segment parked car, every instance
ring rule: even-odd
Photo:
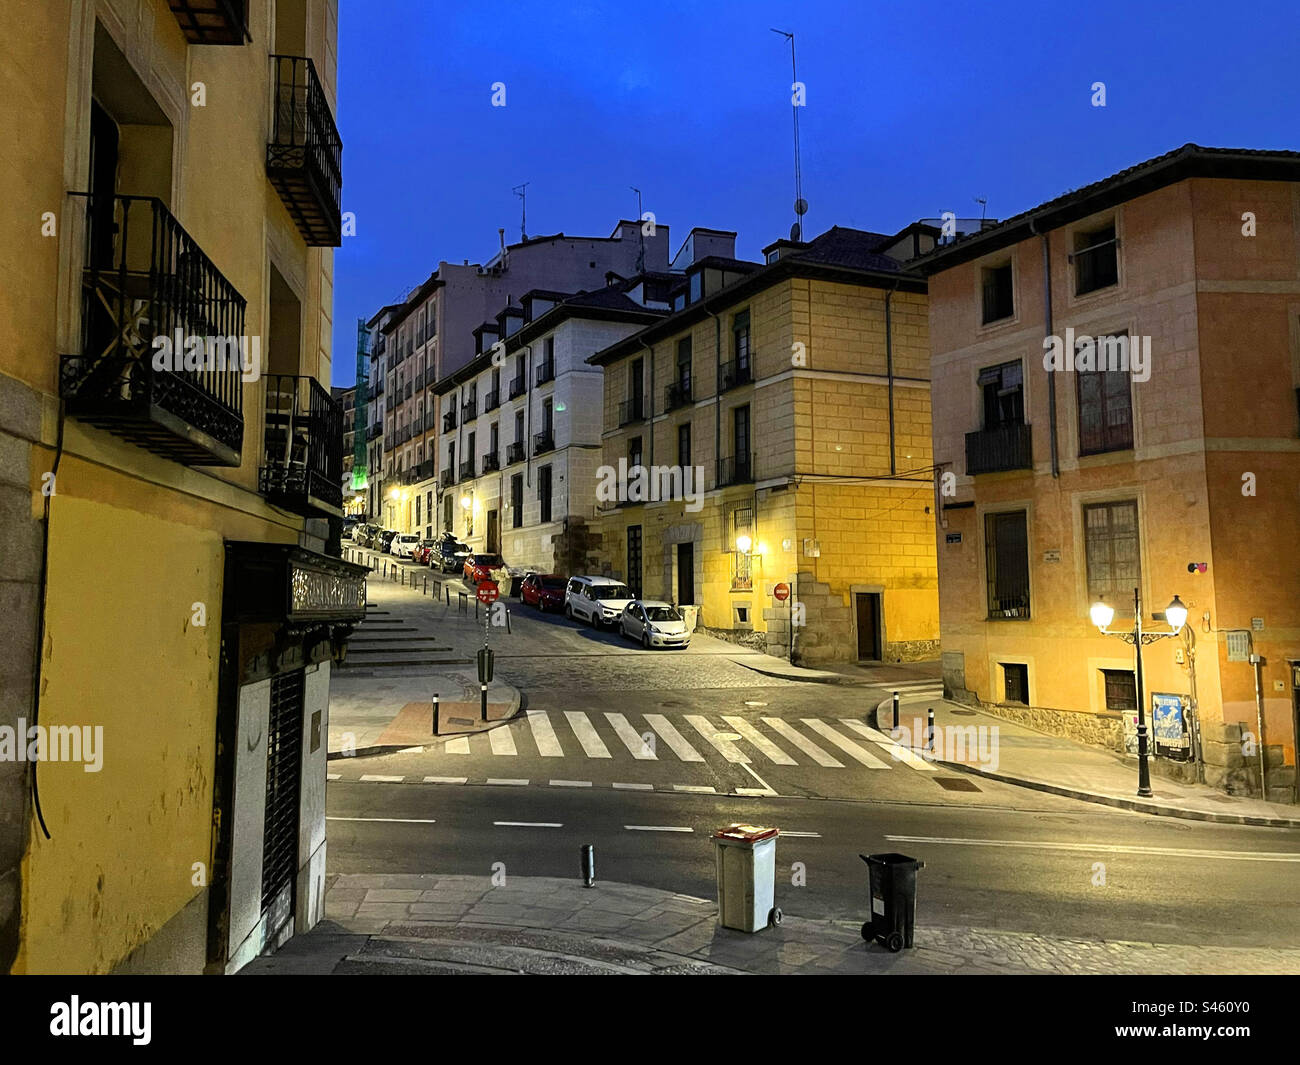
[[[611,578],[598,576],[578,576],[569,579],[565,596],[565,613],[570,619],[586,621],[598,627],[617,625],[622,609],[635,598],[627,586]]]
[[[520,597],[523,602],[544,612],[549,609],[562,609],[565,599],[566,579],[560,575],[531,573],[523,579],[520,591]]]
[[[370,523],[360,523],[353,528],[351,535],[354,543],[360,546],[369,546],[372,538],[377,530],[377,526]]]
[[[657,647],[689,647],[690,633],[683,617],[671,603],[653,600],[633,600],[624,608],[619,623],[621,635],[639,640],[646,649]]]
[[[430,554],[428,561],[430,568],[436,569],[443,573],[463,573],[464,563],[471,553],[470,548],[465,544],[448,535],[437,540]]]
[[[370,546],[381,552],[387,552],[393,540],[397,535],[396,530],[379,530],[372,539]]]
[[[437,543],[436,539],[428,538],[420,540],[414,549],[411,556],[413,562],[422,565],[429,565],[433,550]]]
[[[398,558],[410,558],[421,539],[417,534],[397,534],[390,542],[389,553]]]
[[[509,571],[500,554],[494,553],[476,553],[468,556],[463,563],[463,576],[467,583],[474,585],[486,580],[492,580],[508,594],[511,580]]]

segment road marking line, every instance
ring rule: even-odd
[[[342,774],[327,774],[327,780],[333,781],[342,779]]]
[[[606,712],[605,716],[620,739],[637,760],[658,760],[656,755],[629,723],[623,714]]]
[[[491,785],[520,786],[527,786],[530,780],[524,779],[498,778],[490,778],[486,780],[486,784]]]
[[[777,792],[773,789],[748,765],[742,764],[741,768],[750,774],[762,787],[762,793],[773,797],[777,796]],[[754,791],[756,789],[737,789],[737,792],[744,794]]]
[[[494,826],[511,827],[544,828],[559,828],[563,827],[562,823],[525,822],[505,821],[493,821]]]
[[[919,681],[894,684],[883,682],[876,682],[875,685],[891,692],[896,690],[902,693],[919,690],[933,690],[942,691],[943,686],[941,681]]]
[[[530,710],[526,712],[528,722],[539,753],[543,757],[563,757],[563,751],[546,712]]]
[[[805,838],[822,838],[820,833],[814,832],[792,831],[780,830],[780,836],[784,837]]]
[[[843,768],[843,764],[831,756],[820,747],[804,737],[782,719],[770,717],[763,717],[762,721],[824,767]]]
[[[423,778],[425,783],[448,784],[466,784],[468,778],[464,777],[427,776]]]
[[[775,797],[776,793],[770,789],[745,787],[735,787],[735,794],[744,797]]]
[[[736,764],[747,764],[750,760],[744,753],[731,742],[731,734],[719,733],[707,719],[699,715],[684,715],[684,719],[729,762]]]
[[[864,748],[841,735],[824,722],[817,719],[802,719],[803,723],[808,727],[833,743],[850,756],[867,768],[876,769],[889,769],[888,764],[877,758]]]
[[[723,720],[727,723],[748,742],[754,746],[771,761],[779,765],[795,766],[797,762],[776,745],[769,740],[749,722],[740,716],[724,716]]]
[[[565,711],[565,717],[588,758],[611,758],[612,756],[598,734],[585,713],[574,711]]]
[[[1300,864],[1300,853],[1243,851],[1239,852],[1175,848],[1162,848],[1102,843],[1067,843],[1061,842],[898,836],[886,835],[886,839],[899,842],[907,842],[1054,850],[1090,853],[1105,851],[1118,853],[1249,861],[1269,861]]]
[[[674,790],[680,792],[706,794],[716,794],[716,789],[712,786],[684,785],[679,784],[673,784]]]
[[[703,758],[662,714],[645,714],[645,719],[654,731],[664,740],[679,759],[685,762],[704,762]]]
[[[326,818],[329,821],[362,822],[402,823],[411,824],[431,824],[438,823],[433,819],[413,819],[376,817],[372,818],[366,817],[353,817],[331,816]]]
[[[448,740],[444,748],[445,753],[452,754],[463,754],[468,755],[470,752],[469,737],[461,737]]]
[[[625,830],[638,831],[667,832],[693,833],[694,829],[690,827],[668,826],[623,825]]]
[[[592,783],[588,781],[559,780],[553,779],[549,781],[549,785],[559,787],[591,787]]]
[[[488,732],[492,754],[502,756],[516,756],[517,752],[514,740],[508,726],[493,729]]]
[[[918,770],[934,772],[938,769],[936,765],[927,761],[910,750],[901,746],[879,731],[859,721],[848,719],[841,719],[842,723],[866,737],[889,752],[896,761],[901,761]]]
[[[403,748],[395,753],[420,753],[423,751],[423,747],[419,746],[413,746],[409,747]]]
[[[631,790],[653,790],[655,785],[646,783],[627,783],[613,782],[612,787],[616,789]]]
[[[388,775],[366,774],[359,777],[360,781],[367,782],[402,782],[405,778],[400,775]]]

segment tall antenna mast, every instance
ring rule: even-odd
[[[635,187],[630,187],[637,195],[637,216],[640,244],[639,252],[636,267],[638,274],[643,273],[645,266],[645,237],[643,219],[641,190]]]
[[[527,185],[531,182],[526,182],[522,184],[513,187],[512,191],[521,199],[521,241],[525,241],[528,239],[526,233],[526,191]]]
[[[796,220],[791,230],[791,239],[802,240],[802,219],[808,208],[807,202],[802,198],[801,179],[801,158],[799,128],[799,106],[792,83],[792,99],[793,123],[795,188],[796,196],[794,206]],[[798,83],[795,48],[795,35],[790,32],[773,29],[771,31],[786,38],[790,43],[792,67],[792,82]]]

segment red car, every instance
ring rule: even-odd
[[[567,579],[557,574],[531,574],[523,580],[520,592],[520,597],[524,603],[533,606],[542,611],[549,609],[563,609]]]
[[[475,586],[484,581],[492,580],[507,593],[510,587],[510,574],[500,554],[496,553],[476,553],[468,556],[464,562],[463,573],[464,580],[470,585]]]
[[[434,539],[422,539],[413,550],[412,555],[412,559],[416,564],[427,565],[429,562],[432,550],[436,543]]]

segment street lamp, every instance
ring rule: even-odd
[[[1151,797],[1153,793],[1150,786],[1148,741],[1144,701],[1142,646],[1160,639],[1178,635],[1185,624],[1188,610],[1176,594],[1165,610],[1166,618],[1173,627],[1170,632],[1143,632],[1141,625],[1141,606],[1139,589],[1134,587],[1134,624],[1132,632],[1110,631],[1108,627],[1114,616],[1114,609],[1101,598],[1090,607],[1090,617],[1101,633],[1119,638],[1135,646],[1135,682],[1138,717],[1137,735],[1138,739],[1139,781],[1138,796]]]

